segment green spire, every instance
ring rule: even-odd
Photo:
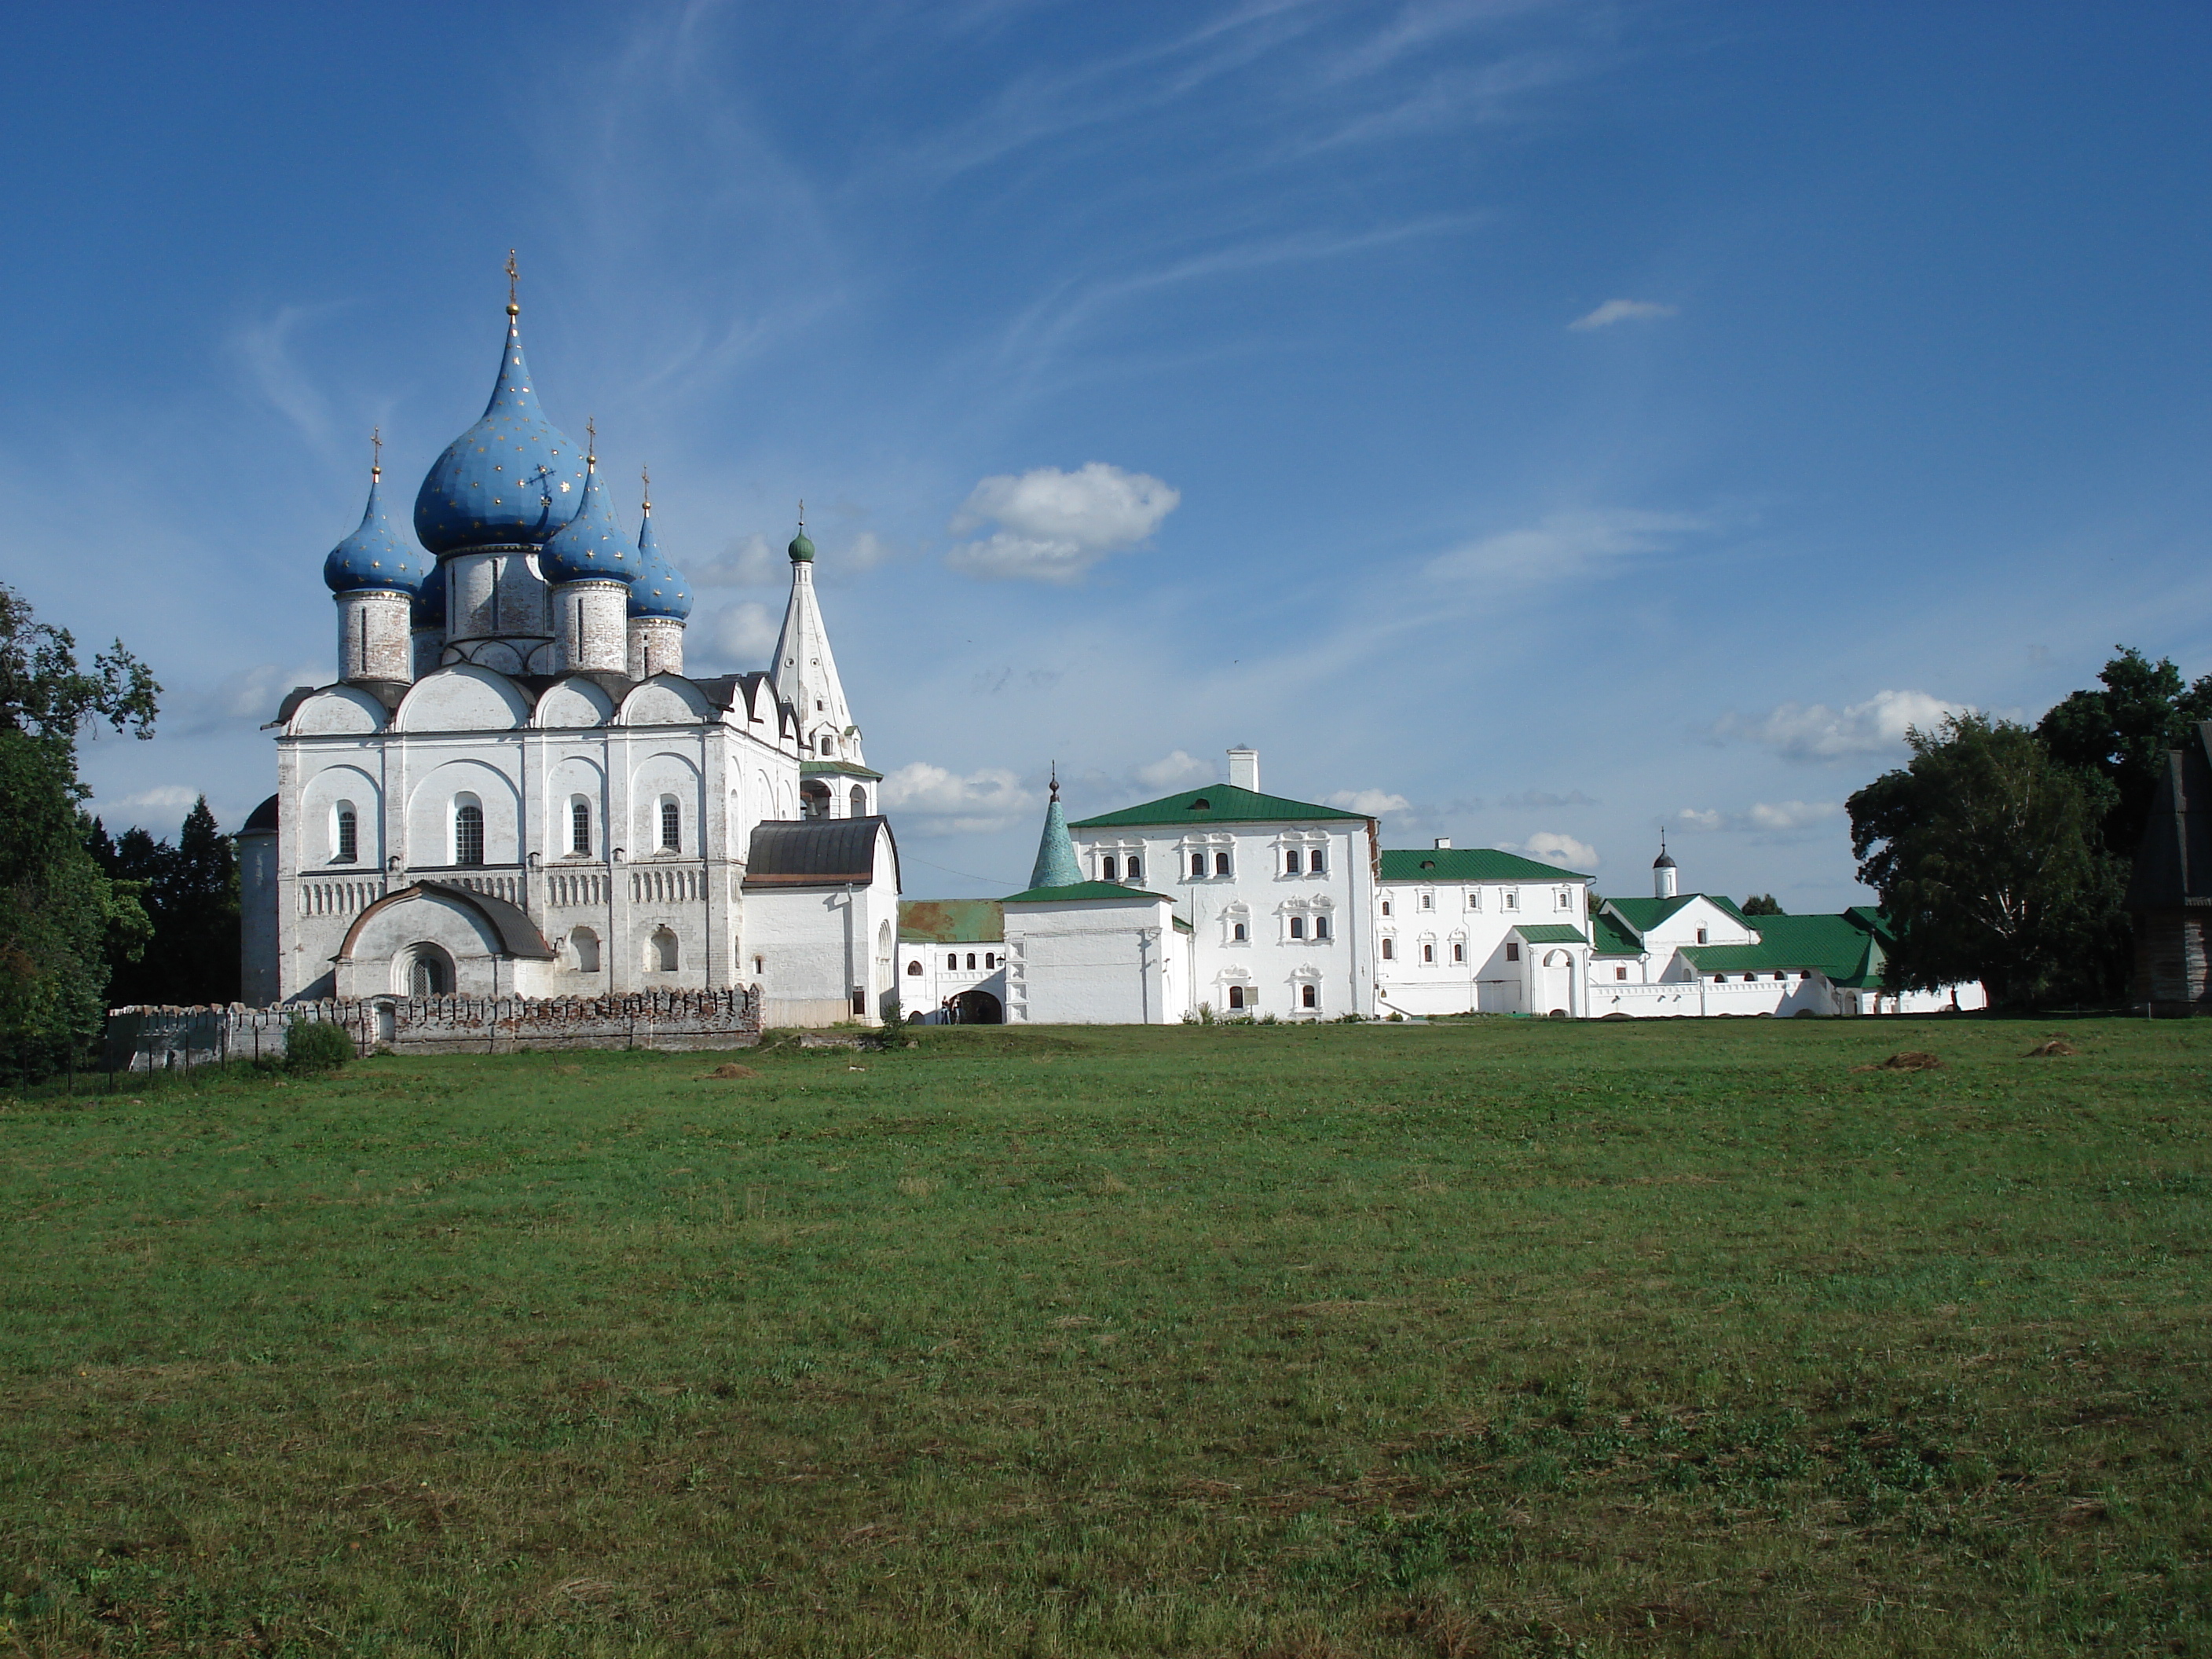
[[[1063,809],[1059,799],[1055,763],[1051,780],[1049,802],[1029,889],[1079,885],[1084,879],[1073,851]]]

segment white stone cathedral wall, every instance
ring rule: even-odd
[[[616,581],[567,584],[553,590],[552,605],[561,649],[561,672],[591,671],[619,673],[626,672],[628,654],[627,586]]]

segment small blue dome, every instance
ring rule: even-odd
[[[544,542],[539,556],[539,572],[545,580],[555,585],[597,579],[633,582],[642,568],[638,550],[616,524],[602,482],[594,469],[587,467],[582,501],[573,518]]]
[[[382,588],[412,594],[422,580],[428,562],[416,548],[404,541],[390,524],[380,501],[380,469],[374,469],[366,508],[359,527],[326,556],[324,574],[326,585],[335,593]]]
[[[584,451],[547,422],[535,395],[520,342],[513,306],[495,386],[483,417],[448,447],[426,477],[415,503],[414,524],[421,543],[434,555],[471,546],[541,544],[577,514],[585,483]]]
[[[442,629],[445,623],[447,593],[446,575],[441,568],[433,563],[415,593],[411,616],[411,627],[417,629],[434,628]]]
[[[684,619],[690,614],[693,602],[687,581],[659,551],[653,531],[648,510],[642,518],[639,542],[641,568],[630,589],[629,615],[634,617]]]

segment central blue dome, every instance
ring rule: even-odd
[[[578,514],[585,483],[584,452],[548,422],[532,387],[513,307],[495,386],[482,418],[447,448],[424,480],[415,503],[414,521],[417,538],[433,554],[441,555],[470,546],[541,544]]]

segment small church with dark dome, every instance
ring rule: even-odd
[[[684,669],[690,584],[658,544],[646,495],[631,536],[599,469],[595,431],[580,446],[546,416],[526,358],[512,280],[498,371],[483,416],[445,449],[416,491],[410,536],[392,523],[376,465],[361,523],[324,561],[338,623],[336,678],[289,694],[276,718],[277,786],[240,835],[246,996],[250,1002],[438,996],[552,998],[750,988],[769,1026],[874,1021],[891,995],[899,885],[897,852],[840,679],[812,581],[815,549],[802,530],[789,545],[792,590],[774,661],[765,670],[696,678]]]

